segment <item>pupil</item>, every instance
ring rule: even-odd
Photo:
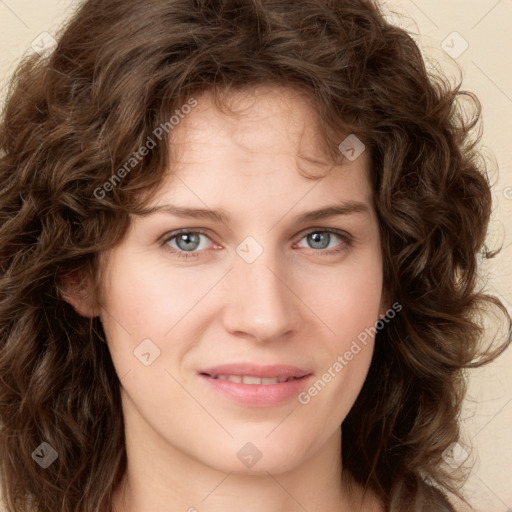
[[[313,233],[309,235],[309,236],[313,246],[313,248],[322,249],[326,248],[329,244],[330,238],[330,234],[326,233]]]
[[[177,239],[177,244],[180,249],[185,250],[192,250],[198,247],[193,246],[199,243],[199,237],[197,234],[189,233],[185,233],[180,235]]]

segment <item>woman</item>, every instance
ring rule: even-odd
[[[497,349],[482,351],[483,328],[474,315],[487,303],[505,310],[499,301],[476,290],[476,258],[482,250],[491,209],[491,190],[469,133],[479,119],[478,99],[427,73],[418,47],[404,31],[387,23],[376,4],[362,0],[240,0],[231,2],[202,0],[88,0],[74,14],[51,56],[27,59],[16,74],[1,128],[0,194],[1,462],[2,487],[7,510],[115,511],[180,510],[436,511],[453,510],[445,496],[457,489],[444,458],[459,436],[458,414],[464,394],[463,370],[492,360],[508,346],[510,336]],[[465,122],[455,103],[464,94],[478,107],[473,121]]]

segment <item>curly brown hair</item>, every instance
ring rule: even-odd
[[[477,147],[481,134],[471,137],[482,111],[477,97],[428,69],[411,35],[388,22],[377,3],[367,0],[86,0],[67,23],[51,56],[27,56],[13,77],[0,128],[0,470],[3,493],[8,512],[100,512],[112,510],[112,494],[127,469],[120,386],[99,320],[82,318],[63,298],[59,288],[69,276],[90,276],[98,283],[99,256],[122,239],[130,224],[130,214],[141,212],[163,179],[171,148],[166,137],[106,194],[98,193],[149,136],[192,96],[212,91],[220,104],[229,92],[264,85],[279,85],[300,90],[315,102],[325,146],[334,161],[339,160],[339,133],[355,133],[369,151],[375,203],[381,230],[386,294],[403,306],[400,315],[378,332],[370,371],[359,397],[343,424],[343,464],[358,484],[375,492],[389,512],[413,511],[423,501],[429,510],[442,510],[443,497],[431,489],[457,490],[443,462],[442,453],[459,438],[458,417],[465,391],[465,369],[484,364],[498,356],[512,340],[511,318],[499,300],[477,288],[478,256],[493,257],[484,243],[492,206],[490,183]],[[498,346],[483,348],[483,322],[478,315],[489,306],[498,307],[507,318],[507,336]],[[58,448],[58,461],[43,471],[30,456],[43,440]],[[474,106],[474,117],[465,120],[461,98]]]

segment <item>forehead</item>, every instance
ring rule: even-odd
[[[224,97],[219,109],[211,93],[197,98],[197,104],[170,133],[170,147],[169,176],[158,194],[166,199],[176,196],[191,203],[216,201],[225,204],[262,202],[262,196],[280,201],[282,206],[307,194],[309,204],[353,200],[363,201],[372,206],[367,155],[364,151],[354,162],[342,157],[336,163],[329,157],[319,126],[321,120],[312,99],[294,90],[264,87],[235,93]],[[340,136],[341,143],[346,134]],[[322,178],[313,182],[311,178]]]
[[[309,162],[320,171],[329,169],[334,163],[332,157],[327,150],[327,144],[323,137],[320,127],[322,120],[313,98],[296,89],[279,86],[260,86],[224,94],[215,98],[212,92],[207,92],[198,98],[198,104],[189,115],[185,116],[170,134],[170,142],[173,149],[171,157],[176,164],[186,152],[189,158],[193,152],[196,159],[215,148],[230,150],[241,155],[245,153],[248,158],[253,153],[261,154],[292,153],[298,158]],[[349,134],[339,133],[340,142]],[[343,162],[343,156],[340,152],[338,163]],[[364,164],[364,154],[358,164]]]

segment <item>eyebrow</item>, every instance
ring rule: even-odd
[[[168,204],[148,208],[139,215],[145,217],[157,213],[165,213],[183,218],[191,218],[209,220],[226,224],[230,224],[230,216],[225,210],[221,209],[211,210],[213,209],[192,208]],[[294,220],[300,223],[304,223],[316,220],[337,216],[355,214],[370,214],[370,208],[366,203],[355,201],[345,201],[331,205],[318,209],[303,213]]]

